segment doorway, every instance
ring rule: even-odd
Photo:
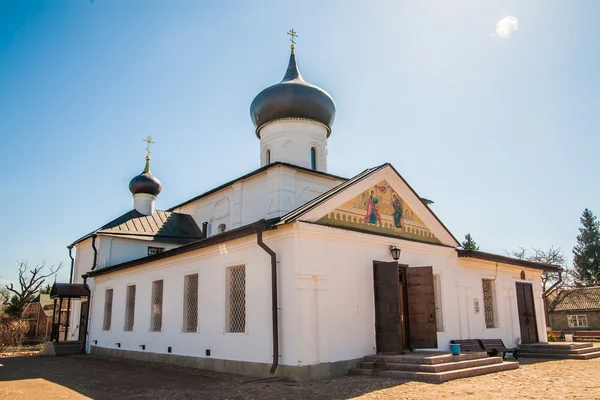
[[[534,302],[532,285],[527,283],[517,282],[516,281],[517,303],[522,344],[532,343],[536,343],[539,341],[537,328],[535,307]]]
[[[432,267],[410,267],[393,262],[385,262],[373,261],[375,314],[376,348],[378,354],[399,354],[408,349],[413,350],[419,348],[437,348],[437,330],[435,320],[435,306]]]

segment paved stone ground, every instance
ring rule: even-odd
[[[307,383],[295,383],[278,380],[252,382],[249,378],[176,367],[149,365],[127,361],[99,359],[88,356],[50,357],[29,356],[25,357],[0,358],[0,399],[22,400],[53,399],[172,399],[347,399],[351,398],[370,399],[579,399],[600,399],[600,360],[524,361],[518,370],[453,381],[438,385],[416,382],[404,382],[386,378],[364,377],[343,377]]]

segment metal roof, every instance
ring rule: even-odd
[[[600,287],[577,287],[575,288],[564,288],[559,291],[549,307],[549,311],[574,311],[595,310],[600,311]]]
[[[514,265],[520,266],[528,268],[539,269],[551,272],[557,272],[562,271],[562,268],[558,266],[534,262],[491,253],[475,250],[456,249],[458,257],[471,258]]]
[[[85,284],[54,283],[51,289],[50,296],[51,299],[60,298],[78,298],[88,296],[90,292],[89,287]]]
[[[136,239],[152,240],[171,243],[185,244],[202,239],[202,232],[190,215],[168,211],[163,211],[157,210],[151,215],[145,215],[134,209],[124,214],[103,226],[97,230],[81,238],[72,244],[78,243],[90,237],[94,234],[107,235],[121,235]]]

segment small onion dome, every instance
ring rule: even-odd
[[[150,158],[146,156],[146,164],[144,169],[142,173],[132,178],[129,184],[129,189],[133,195],[140,194],[148,194],[153,196],[157,196],[161,192],[162,186],[160,181],[151,173],[149,164]]]
[[[250,107],[250,114],[256,129],[256,135],[260,138],[260,129],[266,124],[277,119],[288,118],[299,118],[312,120],[322,123],[327,127],[329,136],[336,112],[335,102],[325,90],[304,81],[298,69],[293,48],[292,47],[288,68],[282,81],[263,90],[255,97]]]

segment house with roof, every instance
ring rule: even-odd
[[[49,339],[52,327],[53,309],[53,302],[50,298],[50,294],[39,294],[34,300],[27,304],[21,315],[21,320],[28,323],[28,330],[26,333],[24,340],[27,342],[42,342]]]
[[[600,287],[597,286],[593,287],[572,287],[560,289],[548,306],[549,324],[552,330],[559,330],[563,333],[573,333],[576,331],[600,331]]]
[[[336,111],[334,100],[326,91],[305,81],[299,71],[293,46],[283,81],[264,89],[254,99],[249,110],[259,144],[260,168],[162,212],[154,207],[163,184],[151,173],[149,151],[143,172],[130,181],[134,209],[76,241],[70,247],[72,284],[90,291],[86,300],[74,300],[68,330],[93,354],[181,364],[189,366],[255,376],[279,375],[304,380],[344,374],[365,356],[427,350],[447,351],[451,339],[500,338],[509,345],[547,341],[540,274],[559,268],[484,252],[460,249],[458,240],[434,213],[429,200],[423,199],[390,163],[370,167],[350,179],[328,173],[328,144]]]

